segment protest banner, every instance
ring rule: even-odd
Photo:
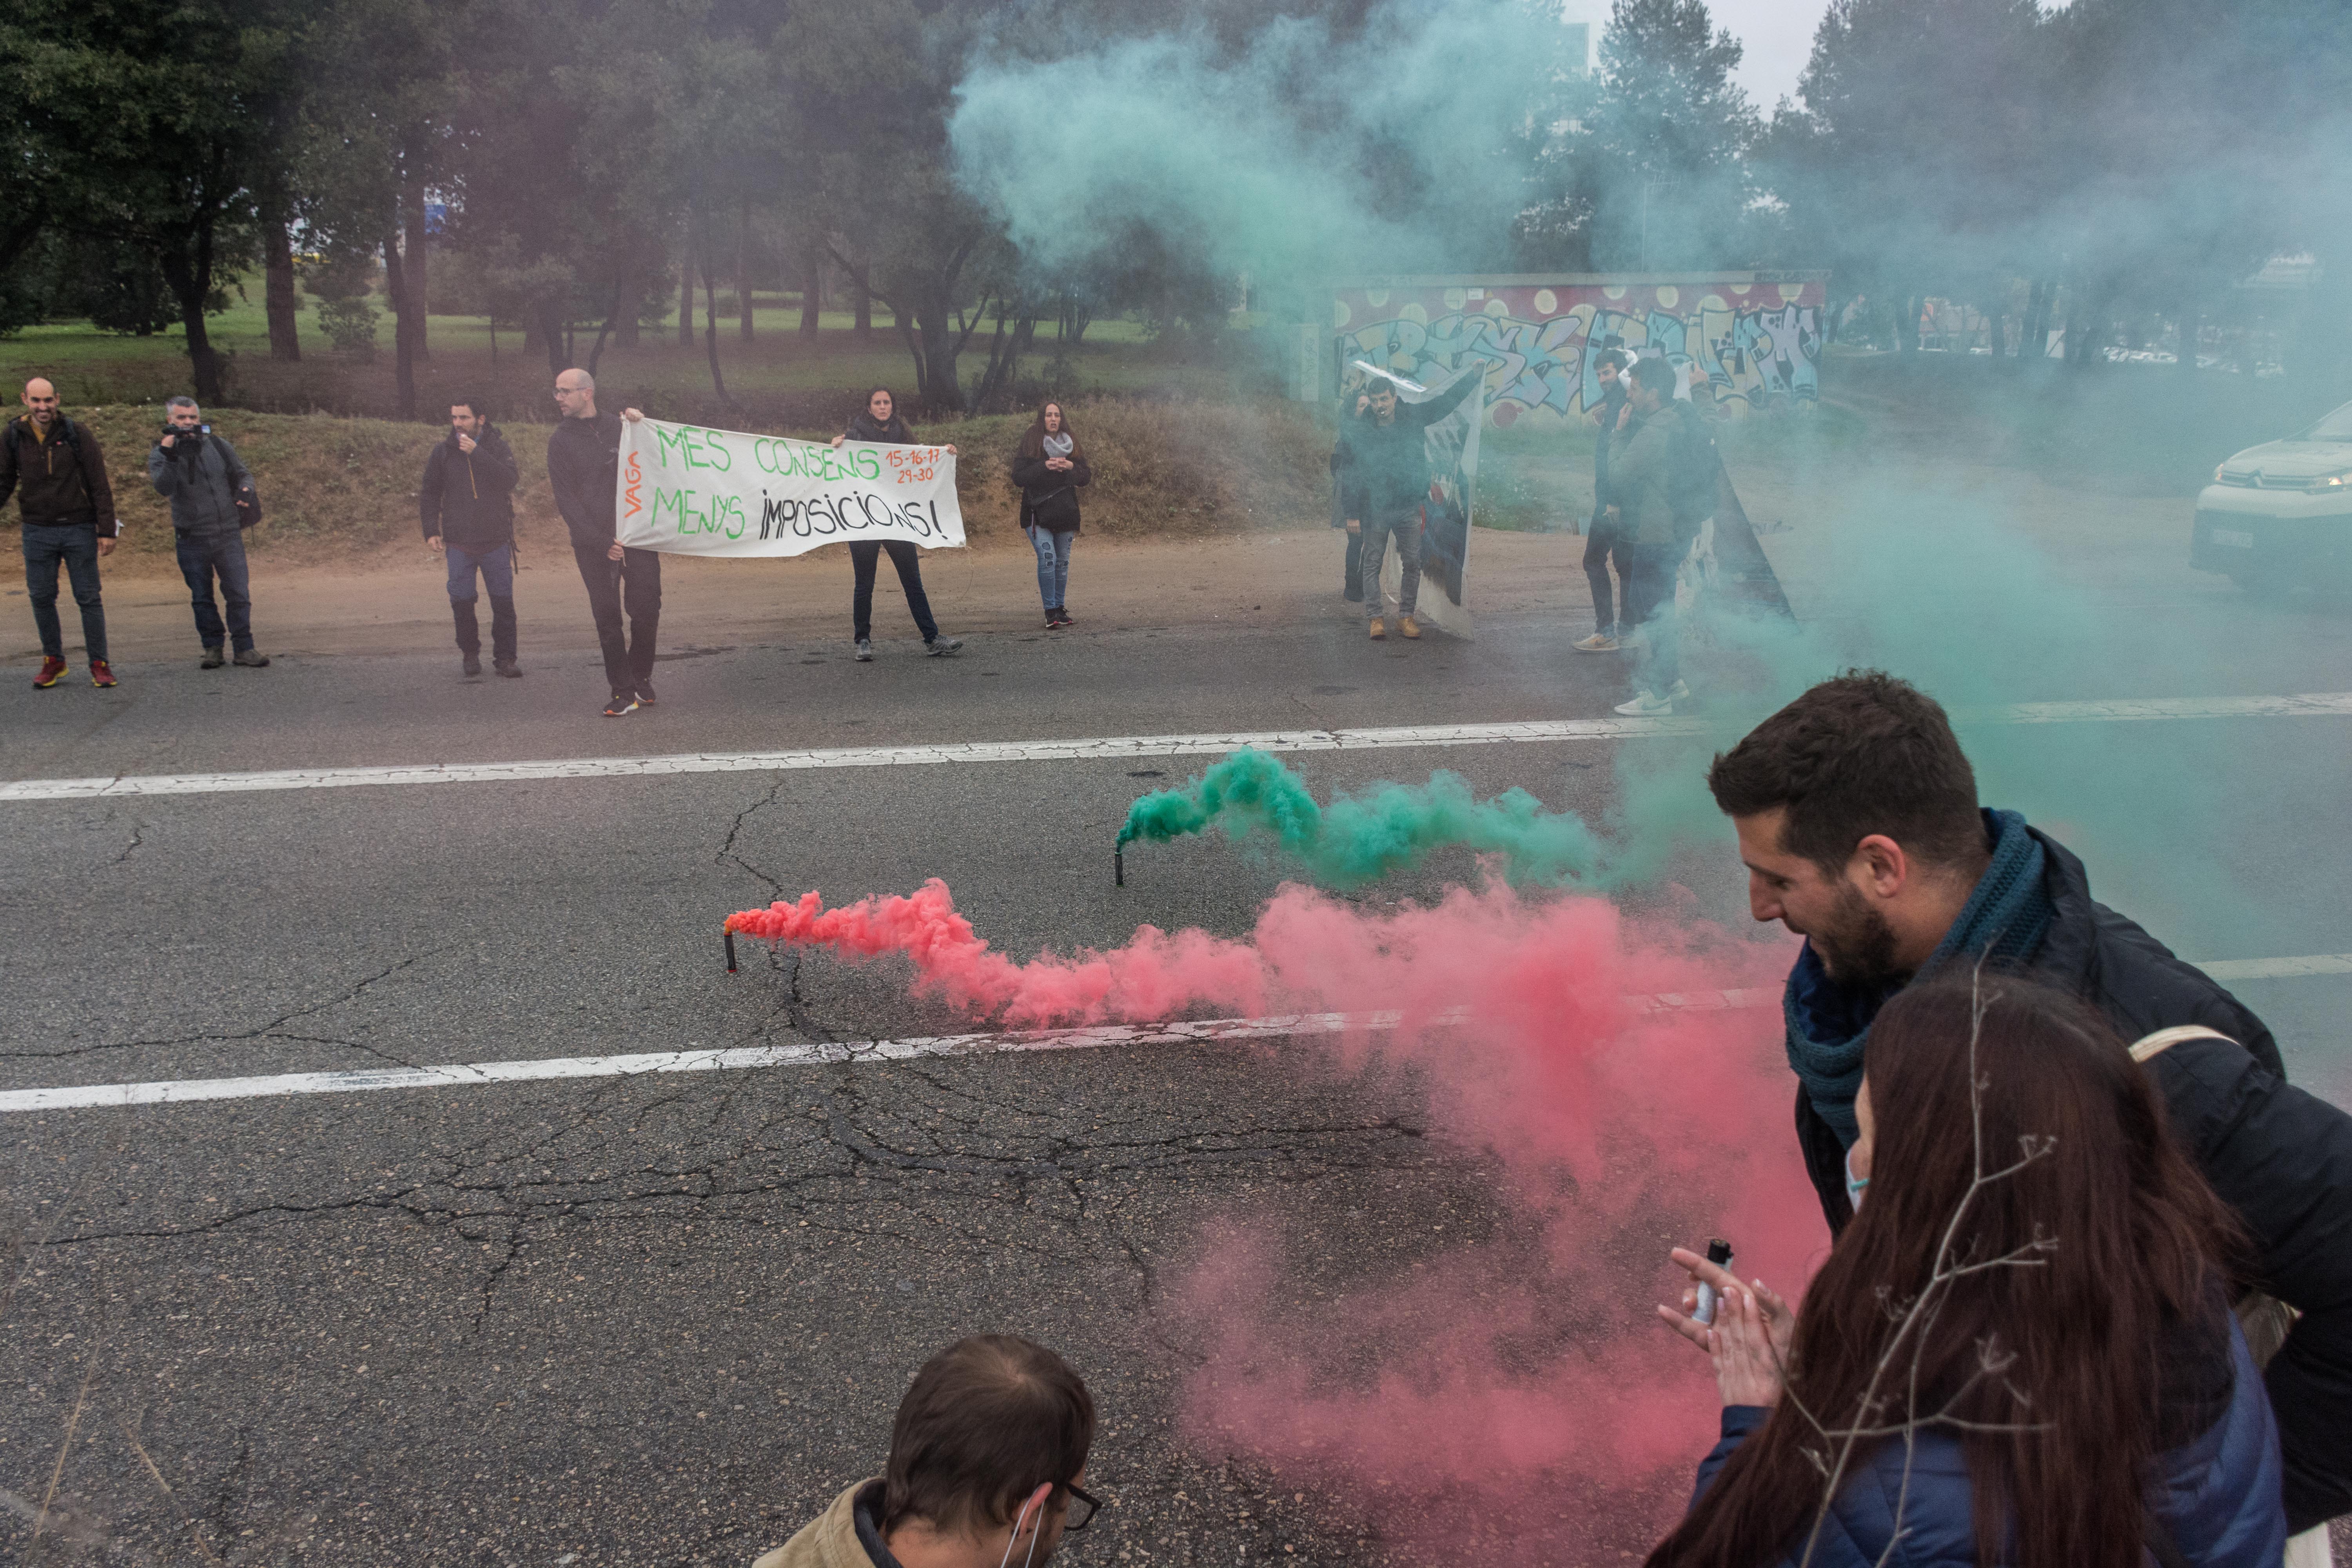
[[[940,446],[896,446],[851,441],[839,446],[646,419],[625,423],[616,490],[617,537],[623,545],[667,552],[718,556],[789,556],[835,542],[902,540],[928,548],[960,547],[966,542],[955,488],[955,458]]]

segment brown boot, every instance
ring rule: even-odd
[[[1369,622],[1369,635],[1371,640],[1383,640],[1386,635],[1385,624],[1381,618],[1374,617]]]
[[[1406,615],[1400,618],[1399,627],[1402,634],[1406,639],[1419,639],[1423,633],[1413,616]]]

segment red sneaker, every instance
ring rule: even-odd
[[[62,657],[51,656],[45,658],[33,684],[36,689],[47,689],[57,684],[68,668],[67,662]]]
[[[89,663],[92,686],[102,689],[114,688],[118,683],[108,661],[104,659],[93,659]]]

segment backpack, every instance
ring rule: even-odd
[[[1678,534],[1692,534],[1717,510],[1720,458],[1712,432],[1696,410],[1684,404],[1671,436],[1667,500]]]

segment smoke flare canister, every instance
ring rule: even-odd
[[[1115,887],[1124,887],[1123,863],[1123,847],[1116,847],[1114,852]]]
[[[734,934],[730,929],[723,932],[726,956],[726,966],[729,973],[738,973]]]
[[[1703,1325],[1711,1325],[1715,1318],[1719,1299],[1717,1288],[1703,1279],[1697,1285],[1696,1309],[1692,1320]],[[1710,1238],[1706,1253],[1706,1261],[1727,1271],[1734,1255],[1731,1245],[1724,1238]]]

